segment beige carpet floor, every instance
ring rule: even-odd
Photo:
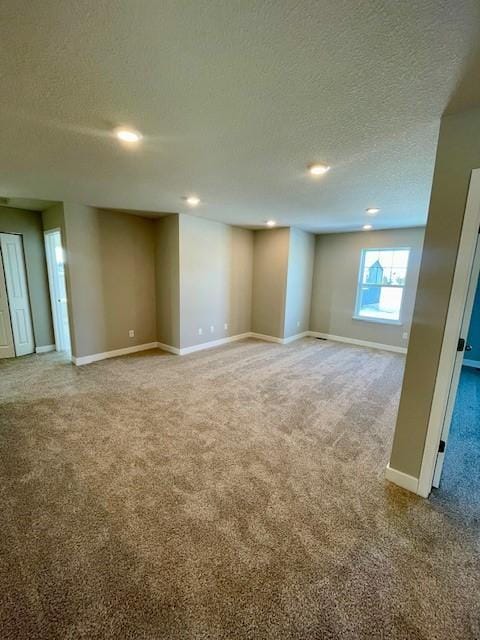
[[[3,640],[72,639],[211,639],[426,639],[451,640],[480,638],[480,538],[478,517],[465,517],[446,500],[425,501],[383,481],[389,455],[404,361],[396,354],[307,339],[284,346],[250,340],[180,358],[155,351],[76,368],[54,353],[0,362],[0,636]]]

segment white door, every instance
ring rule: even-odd
[[[436,488],[439,487],[442,473],[446,448],[454,409],[457,395],[463,361],[465,353],[471,350],[471,345],[467,345],[467,339],[480,270],[480,235],[479,235],[476,248],[473,266],[469,282],[469,286],[467,296],[463,317],[454,369],[442,431],[440,447],[437,457],[432,485]]]
[[[19,356],[29,354],[34,351],[34,342],[25,266],[22,237],[16,234],[0,233],[0,245],[2,254],[4,271],[10,311],[10,315],[16,355]]]
[[[1,250],[0,252],[0,358],[5,358],[14,357],[15,353],[8,301],[3,266],[3,262],[1,258]]]
[[[56,348],[57,351],[70,351],[70,337],[68,313],[66,285],[65,276],[65,262],[60,229],[45,232],[45,244],[50,293]]]

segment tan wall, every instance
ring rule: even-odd
[[[156,232],[155,259],[156,283],[157,336],[159,342],[178,348],[180,347],[180,292],[179,269],[179,216],[175,214],[160,218],[155,222]]]
[[[406,348],[408,342],[402,337],[404,332],[409,333],[415,298],[415,293],[421,256],[424,228],[406,229],[319,235],[316,240],[314,275],[310,329],[317,332]],[[394,325],[353,319],[355,308],[361,251],[365,248],[390,248],[393,247],[410,247],[411,251],[402,308],[402,325]]]
[[[289,337],[308,330],[310,321],[315,245],[315,236],[311,234],[292,227],[289,231],[289,249],[287,283],[286,292],[284,337]]]
[[[287,228],[276,229],[254,231],[253,289],[252,316],[251,330],[256,333],[282,338],[284,337],[286,292],[290,235],[290,230]]]
[[[180,343],[183,348],[250,331],[252,295],[253,232],[247,230],[183,214],[179,216],[180,232]],[[203,334],[198,334],[198,328],[202,328]],[[226,322],[228,329],[223,329]],[[214,330],[210,331],[212,325]]]
[[[78,204],[64,203],[68,263],[73,321],[71,326],[73,355],[78,357],[156,341],[155,232],[155,221],[138,216],[117,212],[99,210]],[[133,328],[136,336],[130,339],[127,332]]]
[[[390,464],[393,468],[415,477],[419,477],[448,308],[471,171],[480,167],[480,108],[444,117],[441,123],[429,211],[408,355]]]
[[[0,207],[0,232],[22,234],[30,301],[34,338],[36,347],[54,344],[54,339],[46,262],[45,255],[42,220],[42,213],[4,207]]]

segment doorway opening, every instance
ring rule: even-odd
[[[66,285],[65,274],[65,253],[62,244],[61,229],[53,229],[44,232],[47,267],[55,342],[56,351],[70,353],[71,349]]]
[[[470,483],[470,487],[464,486],[463,491],[470,492],[474,483],[479,491],[478,470],[480,463],[480,383],[476,357],[480,357],[480,345],[477,337],[480,333],[480,315],[476,312],[480,303],[477,299],[477,294],[480,271],[480,168],[472,171],[457,257],[431,411],[417,492],[426,498],[434,488],[437,494],[455,485],[459,488],[459,482]],[[476,472],[469,475],[467,468],[473,464]],[[445,477],[443,473],[445,460],[448,460]]]

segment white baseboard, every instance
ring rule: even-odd
[[[478,360],[464,359],[462,364],[465,366],[476,368],[480,368],[480,360]]]
[[[274,343],[283,344],[283,339],[278,337],[268,335],[264,334],[254,333],[256,332],[251,332],[247,334],[246,335],[246,336],[252,338]]]
[[[298,334],[296,334],[286,338],[283,338],[281,343],[284,344],[288,344],[299,339],[310,336],[310,332],[309,331],[305,331]]]
[[[251,337],[252,333],[248,332],[247,333],[239,334],[232,336],[222,338],[212,341],[199,344],[188,347],[180,348],[179,355],[185,355],[199,351],[216,347],[236,341]]]
[[[335,341],[366,347],[379,349],[401,353],[406,353],[406,348],[364,341],[311,331],[306,331],[286,338],[281,338],[274,336],[252,332],[248,332],[211,341],[195,345],[189,347],[179,348],[159,342],[154,342],[85,356],[77,357],[72,356],[72,362],[78,366],[80,366],[98,361],[141,351],[158,348],[176,355],[185,355],[203,350],[221,346],[236,341],[249,338],[253,338],[265,341],[284,345],[305,337],[319,337]],[[40,347],[37,349],[37,353],[43,352],[38,349],[54,350],[55,346],[54,345],[47,347]]]
[[[53,345],[48,345],[36,347],[35,350],[36,353],[39,354],[55,351],[56,347],[54,343]]]
[[[146,350],[155,349],[159,346],[157,342],[153,342],[151,343],[143,344],[100,353],[84,356],[76,357],[72,356],[72,361],[75,365],[80,366],[92,363],[98,361],[111,358]]]
[[[407,348],[379,343],[366,341],[323,333],[321,332],[311,331],[307,333],[313,337],[317,337],[339,342],[365,347],[389,351],[403,354],[407,353]]]
[[[387,465],[385,476],[387,480],[409,491],[414,493],[418,493],[418,478],[409,475],[395,469]]]
[[[159,342],[155,344],[157,344],[158,349],[177,355],[180,355],[180,349],[176,347]]]

